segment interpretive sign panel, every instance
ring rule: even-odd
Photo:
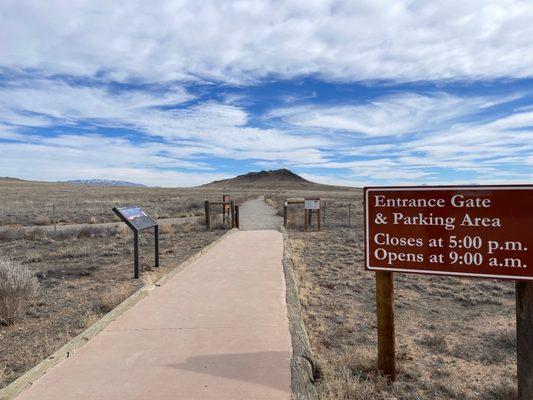
[[[154,258],[156,267],[159,267],[159,227],[157,222],[139,206],[133,205],[134,206],[118,207],[113,207],[113,212],[133,231],[134,263],[134,278],[139,278],[140,271],[139,248],[139,232],[149,228],[154,228],[155,253]]]
[[[114,209],[115,213],[125,222],[133,228],[139,231],[142,230],[154,227],[157,225],[157,222],[138,206],[129,206],[125,207],[118,207]]]
[[[533,186],[507,186],[491,186],[395,187],[368,187],[364,189],[365,209],[365,234],[366,270],[468,276],[500,279],[533,280]]]
[[[320,198],[305,198],[304,203],[304,208],[307,210],[319,210],[320,208]]]

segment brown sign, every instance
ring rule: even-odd
[[[500,279],[533,280],[533,186],[517,186],[513,186],[431,187],[368,187],[364,189],[365,209],[365,232],[366,270],[385,271],[466,276]]]

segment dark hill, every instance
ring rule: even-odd
[[[320,189],[325,190],[335,188],[334,186],[320,184],[307,180],[287,169],[279,169],[267,171],[252,172],[232,178],[212,182],[202,186],[209,188],[248,188],[271,189],[281,188],[284,189]]]

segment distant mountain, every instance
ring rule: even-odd
[[[334,188],[334,186],[320,184],[307,180],[291,171],[287,169],[269,170],[268,171],[252,172],[232,178],[212,182],[201,187],[211,188],[247,188],[270,189],[282,188],[283,189],[321,189],[326,190],[329,188]]]
[[[82,180],[72,180],[60,182],[61,183],[75,184],[79,185],[94,186],[123,186],[142,187],[146,187],[145,185],[141,184],[124,181],[111,180],[103,179],[84,179]]]

